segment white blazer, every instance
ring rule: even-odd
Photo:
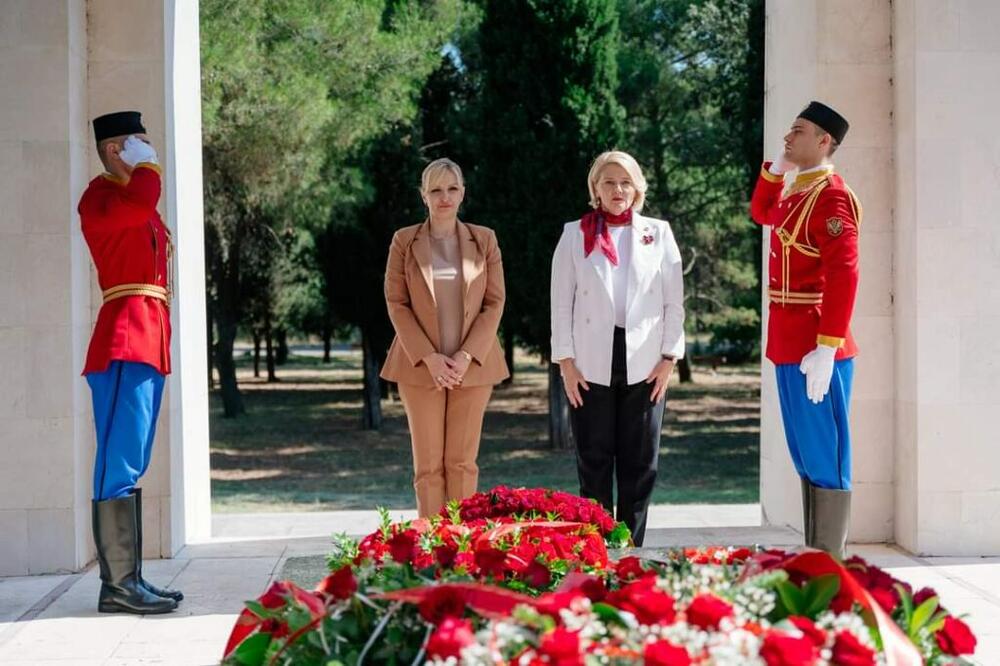
[[[610,386],[615,318],[612,278],[609,261],[598,247],[588,257],[584,257],[584,238],[579,220],[566,224],[553,256],[551,284],[551,358],[553,362],[572,357],[588,383]],[[669,224],[665,221],[634,214],[632,224],[632,251],[627,287],[626,324],[626,350],[627,382],[631,385],[645,380],[664,354],[680,359],[685,350],[682,259]]]

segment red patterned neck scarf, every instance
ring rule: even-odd
[[[632,225],[632,209],[630,208],[616,216],[602,209],[592,210],[583,216],[580,223],[584,236],[584,247],[585,257],[589,257],[595,247],[599,247],[614,267],[618,265],[619,261],[616,249],[610,235],[609,227]]]

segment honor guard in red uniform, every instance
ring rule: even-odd
[[[100,116],[93,121],[98,154],[107,172],[92,180],[78,205],[83,234],[93,258],[103,298],[83,371],[91,389],[97,442],[93,487],[92,520],[102,583],[97,610],[101,612],[159,613],[173,611],[183,596],[179,591],[160,589],[142,578],[142,523],[141,490],[135,486],[149,465],[166,374],[170,373],[171,234],[156,210],[161,191],[161,175],[155,150],[150,145],[138,112],[126,111]]]
[[[805,543],[843,558],[849,521],[851,490],[851,453],[848,415],[853,373],[853,358],[858,351],[849,327],[858,285],[858,242],[862,211],[859,201],[829,161],[848,131],[848,121],[831,108],[814,100],[798,115],[784,139],[784,147],[774,161],[764,163],[752,197],[751,214],[756,223],[771,227],[768,293],[770,304],[766,355],[775,365],[784,428],[792,460],[802,482]],[[795,181],[786,184],[784,173],[793,168],[799,169]]]

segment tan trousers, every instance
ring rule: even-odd
[[[478,477],[477,458],[484,414],[493,388],[489,385],[445,390],[399,383],[398,388],[407,416],[412,444],[414,471],[414,487],[420,518],[436,515],[449,499],[465,499],[476,492]]]

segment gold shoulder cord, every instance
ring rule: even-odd
[[[855,222],[859,230],[862,222],[863,210],[861,203],[851,188],[845,183],[845,187],[848,193],[852,208],[852,212],[854,216]]]

